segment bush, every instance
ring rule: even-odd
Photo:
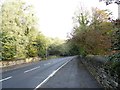
[[[115,74],[120,75],[120,53],[116,53],[114,54],[110,56],[109,55],[108,62],[109,64],[108,69],[109,69],[111,74],[115,73],[113,74],[117,73]]]

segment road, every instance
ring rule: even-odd
[[[0,84],[2,84],[2,88],[30,88],[34,89],[41,88],[101,88],[101,87],[94,78],[86,69],[80,62],[80,60],[76,59],[76,58],[74,55],[73,57],[69,57],[54,59],[43,61],[38,62],[31,65],[16,69],[5,72],[2,73],[2,79],[0,80]]]

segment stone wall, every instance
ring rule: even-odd
[[[118,88],[118,84],[119,86],[118,81],[118,76],[116,75],[111,76],[110,72],[109,71],[105,69],[106,59],[106,58],[98,56],[87,56],[86,58],[80,57],[78,58],[83,58],[81,60],[82,62],[89,71],[101,85],[107,89],[113,88],[117,90]]]
[[[0,61],[0,68],[9,67],[10,66],[22,64],[33,62],[41,60],[41,58],[37,57],[32,57],[34,58],[29,58],[17,60],[7,61]]]

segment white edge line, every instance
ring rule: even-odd
[[[34,70],[40,68],[40,66],[36,67],[25,71],[23,72],[26,73]]]
[[[0,82],[7,80],[13,77],[11,76],[0,80]]]
[[[36,90],[40,87],[52,77],[54,76],[56,72],[57,72],[64,66],[69,62],[72,60],[73,59],[69,60],[69,61],[65,63],[56,70],[51,73],[53,74],[51,74],[44,80],[37,86],[36,86],[34,90]]]

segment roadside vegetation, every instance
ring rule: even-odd
[[[82,9],[76,12],[75,11],[75,16],[73,17],[74,23],[75,24],[73,28],[73,32],[72,30],[71,35],[70,37],[72,37],[67,41],[73,43],[78,47],[75,48],[78,48],[79,52],[77,51],[79,53],[83,55],[89,55],[87,54],[96,55],[106,55],[110,54],[111,41],[112,37],[111,36],[114,30],[113,28],[113,24],[109,21],[111,13],[107,10],[101,10],[97,8],[93,8],[91,9],[92,15],[89,14],[89,11],[86,10],[82,8]]]
[[[23,1],[19,0],[6,0],[2,6],[1,7],[0,15],[1,17],[2,22],[1,25],[1,35],[0,35],[2,39],[1,38],[2,50],[2,54],[1,56],[2,60],[10,60],[23,58],[30,57],[35,57],[37,56],[44,57],[46,42],[47,42],[44,35],[40,32],[38,31],[37,24],[37,19],[35,15],[34,16],[34,11],[32,6],[28,5],[26,5]]]
[[[35,15],[33,6],[29,5],[28,5],[22,0],[5,0],[1,7],[0,14],[1,24],[0,22],[1,29],[0,27],[1,31],[0,35],[1,37],[1,60],[12,60],[33,57],[40,57],[45,58],[49,56],[59,56],[64,54],[65,52],[66,54],[65,49],[64,40],[61,40],[57,38],[49,38],[44,36],[39,30],[37,22],[37,18]]]

